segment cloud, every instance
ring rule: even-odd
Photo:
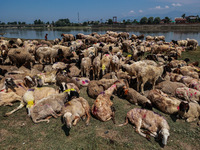
[[[172,6],[177,7],[179,7],[183,5],[179,3],[178,3],[172,3]]]
[[[166,9],[170,8],[168,7],[170,6],[165,6]]]
[[[156,6],[155,9],[161,9],[161,6]]]
[[[157,10],[164,9],[169,9],[169,6],[166,5],[165,7],[157,6],[154,8],[152,9],[159,9]]]
[[[143,10],[139,10],[139,13],[143,13]]]
[[[134,13],[134,11],[132,10],[128,13]]]

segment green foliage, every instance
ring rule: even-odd
[[[108,24],[113,24],[113,20],[111,19],[109,19],[108,22]]]
[[[9,22],[6,24],[11,25],[17,25],[17,21],[13,21],[15,22]]]
[[[169,17],[165,17],[164,22],[165,23],[170,23],[170,18]]]
[[[160,17],[158,17],[154,18],[154,22],[153,20],[154,24],[159,24],[161,20]]]
[[[55,22],[55,26],[69,26],[70,25],[70,21],[67,17],[67,19],[59,19],[59,20]]]
[[[147,24],[148,22],[148,21],[147,17],[143,17],[142,19],[141,17],[140,24]]]
[[[44,22],[39,19],[37,20],[35,20],[34,22],[35,26],[37,24],[46,24]]]
[[[149,17],[148,20],[148,24],[153,24],[153,20],[154,18],[153,17]]]

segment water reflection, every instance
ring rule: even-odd
[[[32,39],[44,39],[46,33],[48,34],[48,38],[49,40],[53,40],[56,38],[61,38],[61,34],[63,33],[77,35],[75,34],[82,33],[87,35],[93,32],[97,32],[99,34],[105,34],[107,30],[89,29],[63,29],[57,30],[48,28],[48,29],[6,29],[0,29],[0,33],[6,33],[5,37],[12,38]],[[166,39],[166,41],[176,40],[180,40],[188,38],[195,39],[200,43],[200,32],[182,32],[178,31],[170,32],[159,32],[145,31],[141,32],[133,31],[129,29],[127,29],[122,30],[112,30],[118,32],[123,32],[125,31],[130,33],[130,35],[133,34],[139,35],[144,34],[145,36],[149,35],[154,36],[164,35]]]

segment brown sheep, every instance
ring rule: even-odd
[[[80,119],[83,118],[85,119],[87,115],[86,125],[89,125],[90,117],[90,107],[88,101],[81,97],[78,98],[72,99],[71,101],[65,104],[65,105],[62,109],[61,114],[63,114],[63,122],[66,124],[67,128],[71,128],[73,122],[74,127]]]
[[[163,93],[163,92],[157,89],[153,90],[151,90],[148,95],[147,98],[150,99],[150,100],[154,106],[164,113],[169,114],[174,114],[178,112],[180,103],[181,103],[181,101],[173,97],[168,97],[168,95]]]
[[[110,99],[111,96],[116,88],[116,85],[115,84],[113,85],[109,88],[100,94],[98,96],[96,100],[95,100],[93,105],[92,106],[92,113],[95,117],[101,121],[107,121],[111,119],[113,119],[114,124],[115,123],[114,116],[114,110],[115,112],[113,105],[112,107],[113,103]]]

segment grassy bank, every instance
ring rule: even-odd
[[[199,32],[200,30],[200,24],[169,24],[147,25],[122,25],[114,24],[112,25],[96,25],[92,26],[92,29],[110,30],[117,30],[121,29],[129,31],[129,30],[134,31],[149,31],[154,32],[152,31],[159,32],[167,32],[174,31],[191,32]]]
[[[101,150],[114,149],[119,150],[134,149],[139,150],[143,149],[147,150],[152,149],[161,149],[160,145],[153,138],[149,141],[137,134],[133,129],[132,125],[128,124],[127,126],[119,127],[115,126],[112,121],[105,122],[101,122],[95,118],[91,118],[90,124],[86,128],[84,121],[81,120],[76,126],[69,130],[61,123],[60,117],[57,119],[52,118],[49,123],[43,122],[45,123],[34,124],[30,118],[27,115],[26,109],[24,108],[18,111],[12,115],[8,117],[2,117],[5,113],[11,110],[19,105],[19,103],[15,103],[12,107],[6,106],[0,107],[0,149],[4,150],[13,149],[43,150],[44,149],[59,149],[76,150],[74,149]],[[174,116],[170,116],[162,113],[156,109],[153,110],[164,116],[167,120],[170,126],[170,138],[167,145],[164,149],[170,150],[174,149],[179,150],[200,150],[200,128],[195,122],[191,123],[188,123],[183,120],[174,120]],[[127,112],[131,109],[137,106],[131,104],[127,101],[119,98],[115,96],[113,100],[114,106],[116,109],[116,123],[118,124],[123,123]],[[184,52],[182,59],[186,57],[190,58],[192,61],[199,60],[200,52],[200,46],[197,51],[192,51]],[[80,96],[81,96],[88,100],[90,106],[92,106],[94,99],[89,98],[86,92],[86,88],[82,88]]]

